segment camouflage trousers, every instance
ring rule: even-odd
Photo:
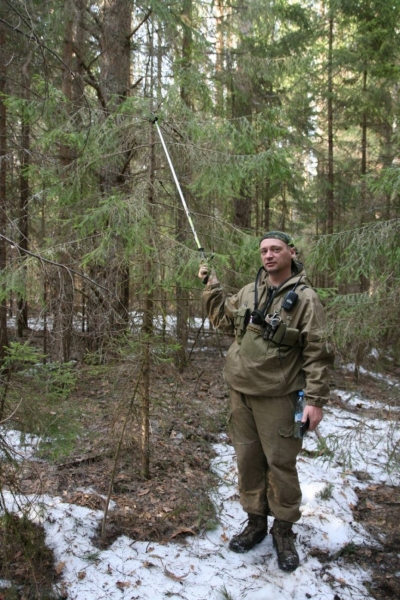
[[[231,406],[230,431],[236,454],[238,469],[240,501],[245,513],[261,515],[272,514],[276,519],[293,523],[299,520],[301,514],[299,510],[301,499],[301,492],[296,465],[296,460],[302,446],[302,440],[293,437],[294,402],[296,393],[278,397],[248,396],[231,389],[230,394]]]

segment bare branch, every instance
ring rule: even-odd
[[[149,10],[146,14],[142,20],[133,30],[130,34],[129,33],[128,39],[131,39],[145,22],[148,20],[152,13],[152,9],[149,9]]]
[[[118,304],[122,306],[125,312],[127,312],[125,308],[118,297],[108,288],[98,283],[83,273],[71,268],[64,264],[54,261],[47,259],[40,255],[32,252],[21,247],[14,241],[2,234],[0,234],[0,238],[4,240],[11,245],[17,249],[21,254],[25,254],[35,258],[39,260],[40,262],[52,265],[66,270],[70,275],[74,274],[91,284],[93,286],[99,288],[103,290],[115,298],[118,302]]]

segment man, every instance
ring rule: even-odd
[[[286,571],[295,571],[300,561],[295,545],[292,524],[300,519],[301,493],[296,465],[296,460],[302,446],[302,439],[294,436],[294,407],[298,391],[304,390],[305,404],[302,421],[308,424],[309,431],[314,431],[323,417],[322,408],[329,396],[329,368],[333,358],[323,339],[325,321],[323,308],[316,293],[307,282],[302,264],[296,261],[296,250],[290,235],[279,231],[269,231],[260,241],[261,266],[255,282],[246,286],[234,295],[226,295],[214,272],[209,273],[207,264],[200,265],[199,276],[203,281],[208,277],[207,287],[203,293],[208,316],[215,327],[235,332],[235,339],[226,356],[224,376],[230,390],[231,409],[230,428],[237,459],[240,499],[241,504],[249,519],[244,529],[230,540],[229,547],[236,552],[247,552],[268,534],[267,515],[275,516],[271,530],[280,568]]]

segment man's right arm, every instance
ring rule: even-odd
[[[203,292],[203,298],[205,305],[207,315],[214,327],[231,333],[234,329],[233,324],[233,319],[235,311],[235,296],[228,296],[224,291],[214,271],[212,271],[210,275],[206,286]]]

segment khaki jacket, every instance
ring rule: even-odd
[[[271,314],[277,311],[282,320],[283,325],[272,340],[263,338],[264,329],[250,322],[246,325],[249,315],[254,309],[255,283],[248,284],[235,295],[227,295],[220,284],[208,285],[203,294],[208,316],[216,328],[235,333],[235,340],[227,353],[224,371],[224,379],[231,388],[248,395],[282,396],[298,390],[304,389],[307,405],[323,406],[329,398],[329,368],[333,361],[333,355],[324,340],[325,319],[324,310],[317,294],[308,284],[301,264],[296,263],[295,273],[279,288],[267,312]],[[268,275],[263,271],[258,286],[259,309],[266,303],[268,290]],[[295,286],[299,282],[295,291],[298,295],[298,301],[291,311],[284,310],[281,305],[287,293]]]

